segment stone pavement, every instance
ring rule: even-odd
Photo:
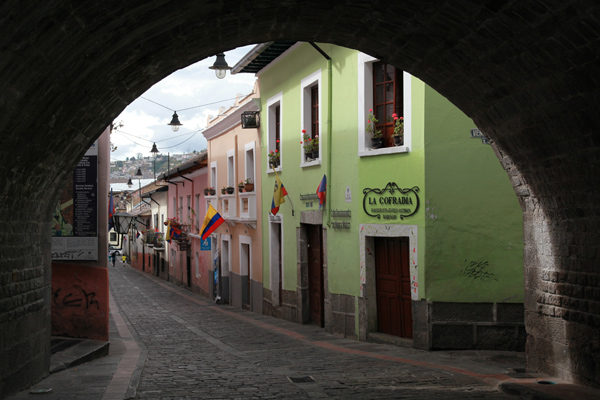
[[[302,399],[317,398],[352,399],[599,399],[600,392],[547,377],[524,374],[524,357],[522,353],[486,351],[457,351],[427,352],[388,345],[362,342],[327,334],[323,329],[310,325],[300,325],[215,303],[199,295],[130,268],[109,268],[111,297],[110,350],[107,356],[51,375],[31,388],[9,399],[208,399]],[[51,393],[33,394],[30,390],[51,389]],[[552,381],[557,384],[542,385],[537,381]]]

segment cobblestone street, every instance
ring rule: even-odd
[[[137,394],[138,398],[176,399],[181,398],[241,399],[254,398],[268,399],[283,398],[349,398],[372,399],[407,398],[449,399],[454,398],[513,398],[497,391],[495,387],[474,376],[419,364],[425,353],[417,351],[355,341],[335,337],[314,326],[298,326],[279,320],[215,304],[201,297],[174,286],[140,274],[130,269],[111,270],[111,291],[122,312],[134,328],[147,350],[147,359],[142,372]],[[481,365],[478,374],[486,374],[485,365]],[[396,359],[400,353],[407,362]],[[366,351],[365,355],[353,354]]]
[[[41,395],[25,391],[9,399],[121,399],[126,398],[149,399],[285,399],[327,398],[335,399],[509,399],[534,397],[509,395],[499,390],[499,383],[534,377],[519,372],[525,367],[523,353],[484,351],[460,351],[428,352],[382,344],[361,342],[332,335],[313,325],[300,325],[224,305],[218,305],[206,298],[118,263],[116,268],[109,268],[111,297],[111,342],[108,356],[51,375],[34,386],[31,390],[52,388],[52,392]]]

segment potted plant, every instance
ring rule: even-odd
[[[305,154],[307,160],[313,160],[319,157],[319,149],[318,134],[313,138],[305,132],[307,131],[302,129],[303,136],[303,140],[300,142],[303,146]]]
[[[396,113],[393,113],[392,116],[394,120],[394,131],[392,135],[393,140],[395,146],[402,146],[403,144],[404,128],[404,121],[402,116],[399,117]]]
[[[204,192],[205,196],[211,195],[211,196],[215,195],[215,189],[211,187],[208,187],[204,189]]]
[[[244,182],[244,190],[247,192],[252,192],[254,189],[254,184],[252,180],[253,179],[247,178]]]
[[[221,192],[221,194],[224,194],[222,195],[226,194],[227,190],[227,187],[223,186],[225,187],[222,187]]]
[[[235,190],[234,187],[230,186],[229,185],[226,189],[226,193],[229,194],[233,194]]]
[[[378,130],[376,127],[378,120],[373,113],[373,109],[369,109],[369,114],[367,118],[368,119],[367,123],[366,132],[371,134],[372,148],[377,149],[383,147],[384,143],[381,130]]]
[[[275,151],[270,151],[268,155],[268,157],[269,167],[274,169],[275,168],[279,166],[280,162],[280,155],[279,150],[276,149]]]
[[[238,190],[240,193],[243,192],[244,188],[244,182],[242,179],[238,184]]]

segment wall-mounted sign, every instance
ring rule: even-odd
[[[490,144],[490,142],[489,140],[479,129],[475,128],[476,129],[471,129],[471,138],[480,139],[481,139],[482,143],[485,144]]]
[[[211,242],[210,238],[205,239],[207,240],[202,240],[201,238],[201,243],[200,250],[203,251],[210,251],[211,249]]]
[[[363,191],[364,196],[363,201],[363,208],[366,214],[379,219],[390,220],[404,219],[413,215],[418,211],[420,203],[418,193],[420,188],[416,187],[411,188],[399,188],[395,182],[389,182],[384,189],[374,188],[365,188]]]
[[[93,146],[88,150],[73,171],[72,177],[67,184],[55,208],[52,221],[52,260],[98,260],[98,156],[97,141]]]

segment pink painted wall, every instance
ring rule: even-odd
[[[108,341],[109,323],[109,312],[108,297],[109,283],[107,270],[108,260],[108,196],[99,194],[108,194],[109,188],[110,153],[110,132],[108,127],[98,140],[98,261],[52,262],[52,284],[51,317],[52,335],[58,335]]]

